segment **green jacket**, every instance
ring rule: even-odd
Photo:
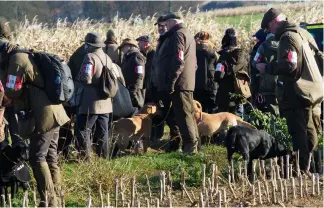
[[[49,100],[45,92],[40,89],[28,84],[31,83],[41,87],[45,86],[44,85],[44,81],[42,76],[34,61],[32,55],[25,53],[18,52],[13,54],[9,56],[7,68],[6,66],[5,70],[5,74],[7,81],[5,87],[5,93],[10,99],[14,100],[15,106],[14,106],[16,113],[23,110],[25,111],[32,110],[35,120],[36,128],[34,133],[44,133],[49,131],[52,129],[63,125],[70,120],[61,104],[57,105],[52,104]]]
[[[294,24],[287,21],[282,21],[279,25],[276,31],[275,36],[276,40],[279,41],[279,46],[277,56],[277,61],[270,63],[266,65],[265,72],[272,75],[279,75],[281,80],[283,83],[283,97],[281,105],[282,110],[290,108],[294,108],[303,107],[302,102],[298,99],[294,89],[294,82],[299,78],[301,74],[302,60],[302,51],[298,45],[301,45],[300,41],[300,37],[297,31],[298,31],[309,41],[316,45],[315,41],[311,35],[305,30]]]
[[[85,44],[83,44],[72,54],[69,60],[68,65],[71,70],[73,80],[75,80],[81,68],[84,58],[86,54],[86,52],[84,48]]]
[[[279,42],[275,40],[275,36],[272,33],[268,34],[266,39],[259,47],[254,57],[252,62],[253,66],[253,70],[257,70],[256,71],[255,73],[251,73],[251,76],[256,76],[250,79],[255,81],[251,84],[251,85],[253,89],[253,93],[257,93],[265,95],[275,95],[277,76],[272,75],[265,73],[259,73],[257,69],[255,68],[257,63],[264,63],[268,64],[277,61],[277,53]]]

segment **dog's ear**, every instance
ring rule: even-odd
[[[193,100],[195,106],[200,110],[202,109],[202,105],[198,102],[199,101]]]

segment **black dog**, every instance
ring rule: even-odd
[[[252,159],[260,159],[264,160],[270,158],[284,156],[291,153],[288,147],[287,147],[266,132],[262,130],[258,130],[242,126],[235,126],[230,128],[227,134],[225,143],[226,145],[228,156],[228,161],[230,162],[233,154],[236,152],[241,154],[244,160],[248,161],[248,168],[247,172],[250,177],[252,170]]]
[[[31,178],[28,167],[25,162],[29,159],[29,155],[28,146],[24,141],[19,141],[21,142],[15,144],[15,148],[8,145],[4,145],[0,151],[0,165],[1,163],[0,170],[0,194],[8,197],[8,188],[11,187],[11,195],[14,199],[18,191],[18,187],[22,187],[24,191],[28,189]],[[8,201],[8,198],[5,200]]]

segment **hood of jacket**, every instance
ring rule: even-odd
[[[280,22],[275,33],[275,38],[278,42],[279,41],[281,36],[282,36],[282,34],[289,31],[293,32],[297,32],[298,30],[298,26],[295,24],[288,21],[284,21]]]

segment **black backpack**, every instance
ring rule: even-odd
[[[43,52],[38,52],[22,50],[16,50],[15,53],[22,52],[27,53],[32,55],[35,62],[39,69],[42,76],[44,80],[44,87],[40,89],[45,91],[50,101],[55,104],[62,104],[68,102],[72,98],[74,91],[74,83],[72,77],[71,71],[67,64],[65,63],[56,55]],[[36,87],[41,88],[32,83],[30,84]]]
[[[108,68],[107,65],[107,55],[106,58],[106,64],[104,64],[98,55],[94,53],[100,60],[101,61],[103,66],[102,71],[100,78],[99,85],[99,92],[98,92],[101,99],[113,98],[117,94],[118,88],[118,84],[117,77],[114,75],[113,70]]]

